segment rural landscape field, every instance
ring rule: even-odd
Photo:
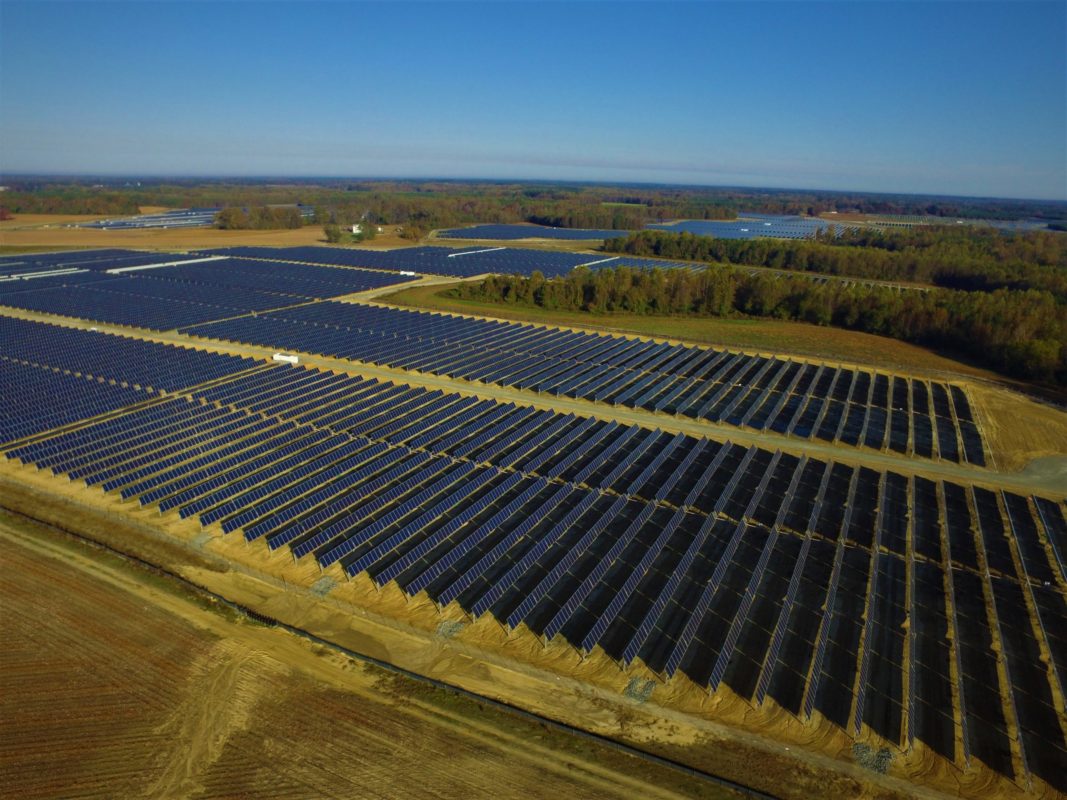
[[[1067,54],[1062,3],[964,3],[965,20],[941,4],[558,4],[220,4],[207,22],[195,5],[7,3],[0,29],[0,788],[13,798],[964,798],[1067,798],[1067,155]],[[831,77],[832,92],[781,81],[783,74]]]

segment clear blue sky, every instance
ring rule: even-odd
[[[602,180],[843,189],[1067,199],[1067,6],[1064,2],[618,3],[196,3],[4,2],[0,2],[0,168],[4,173],[29,172],[106,174],[423,176]]]

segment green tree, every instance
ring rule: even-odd
[[[338,224],[328,224],[324,226],[323,230],[327,243],[339,243],[342,238],[342,230]]]

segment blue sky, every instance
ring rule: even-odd
[[[201,175],[309,175],[531,178],[819,188],[1067,199],[1067,5],[1062,2],[618,3],[197,3],[11,2],[0,2],[0,171],[15,172]]]

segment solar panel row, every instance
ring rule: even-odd
[[[982,465],[985,461],[981,439],[961,389],[933,383],[939,407],[929,407],[927,382],[916,379],[666,343],[350,303],[327,302],[182,329],[196,336],[288,349],[583,399],[797,436]],[[963,398],[960,412],[953,408]]]
[[[369,578],[504,621],[627,662],[637,659],[666,676],[678,671],[712,690],[722,683],[756,703],[769,697],[798,716],[819,715],[853,731],[858,721],[892,742],[920,741],[954,757],[957,727],[964,728],[970,752],[1010,776],[1013,764],[997,758],[1007,736],[1020,737],[1032,772],[1060,786],[1064,741],[1050,700],[1063,673],[1064,576],[1053,547],[1067,525],[1059,503],[862,469],[363,379],[291,367],[266,367],[18,448],[7,455],[159,508],[245,535]],[[959,712],[946,728],[938,695],[951,681],[953,657],[960,663]],[[66,331],[39,325],[37,341]],[[86,379],[78,385],[89,395],[105,385]],[[1045,670],[1041,648],[1053,654],[1055,670]]]
[[[165,253],[145,252],[120,249],[98,249],[96,250],[82,250],[53,253],[30,253],[11,256],[0,256],[0,276],[21,274],[54,270],[71,270],[75,269],[97,271],[171,261],[189,257]]]
[[[625,237],[631,233],[627,230],[562,228],[537,225],[495,224],[484,224],[463,228],[457,228],[440,231],[439,236],[446,238],[457,238],[495,240],[518,240],[532,238],[563,240],[593,240]]]
[[[756,214],[742,212],[740,219],[728,221],[708,220],[685,220],[673,223],[648,225],[649,229],[655,229],[728,239],[748,239],[766,237],[792,239],[801,239],[812,238],[816,232],[826,232],[831,226],[839,233],[847,226],[820,219],[795,216],[783,216]]]
[[[239,247],[205,250],[205,254],[267,259],[326,265],[360,267],[392,271],[408,271],[458,277],[470,277],[490,273],[522,274],[528,275],[537,270],[550,277],[562,275],[579,265],[600,260],[596,255],[560,252],[551,252],[501,247],[456,249],[442,247],[424,246],[385,251],[348,248],[310,247],[277,248],[259,247]]]
[[[6,282],[15,290],[6,292],[6,285],[0,282],[0,302],[11,307],[84,319],[161,330],[293,305],[310,299],[332,297],[405,282],[409,277],[364,270],[268,263],[263,261],[226,259],[198,260],[191,263],[147,268],[122,274],[104,274],[98,270]],[[114,263],[103,258],[92,263],[99,265]],[[156,263],[171,263],[159,260],[168,257],[156,255]]]
[[[0,316],[0,356],[9,361],[18,361],[71,373],[75,375],[112,381],[123,385],[172,391],[257,367],[258,362],[248,358],[215,354],[189,348],[153,343],[125,337]]]
[[[134,410],[8,451],[8,456],[222,529],[358,574],[480,614],[628,662],[638,659],[666,677],[678,672],[713,690],[722,684],[758,704],[769,698],[800,717],[818,715],[853,732],[863,725],[892,742],[920,741],[950,759],[976,757],[1005,775],[1015,774],[1011,741],[1018,741],[1024,768],[1063,789],[1066,749],[1055,706],[1067,671],[1066,520],[1063,503],[886,473],[353,377],[288,367],[255,367],[254,361],[0,317],[0,433],[20,437],[149,399]],[[491,353],[499,363],[524,353],[537,363],[520,368],[536,381],[559,352],[569,353],[580,373],[553,377],[559,389],[582,379],[586,368],[614,362],[613,402],[647,403],[664,399],[657,375],[684,379],[669,395],[679,397],[715,369],[737,362],[699,397],[729,420],[749,394],[781,392],[780,407],[802,396],[792,414],[815,434],[865,442],[872,409],[884,409],[883,436],[947,451],[941,420],[974,427],[969,403],[959,387],[768,360],[606,337],[508,325],[496,331],[508,344]],[[486,334],[447,328],[453,318],[421,315],[446,324],[421,340],[402,326],[391,332],[325,323],[310,311],[298,324],[354,339],[389,338],[411,350],[439,342],[456,350]],[[60,398],[51,410],[36,409],[28,386]],[[133,386],[185,392],[185,397],[152,400]],[[732,392],[748,379],[746,395]]]
[[[1059,565],[1035,559],[1065,525],[1061,506],[1044,500],[1039,509],[1057,520],[1049,528],[1028,498],[915,479],[617,426],[589,426],[577,440],[562,427],[554,456],[535,471],[513,470],[514,460],[458,456],[462,443],[506,444],[519,454],[547,426],[582,426],[577,419],[500,405],[446,407],[450,396],[338,375],[285,367],[267,369],[13,451],[14,456],[90,483],[245,535],[372,579],[480,613],[626,661],[638,659],[667,676],[676,670],[713,689],[721,683],[755,702],[769,697],[799,716],[818,714],[853,731],[861,723],[894,742],[913,737],[954,758],[954,729],[939,722],[954,657],[966,679],[955,691],[976,701],[960,707],[974,755],[1011,774],[1010,762],[996,761],[1014,713],[1034,734],[1026,744],[1035,773],[1047,777],[1064,747],[1055,734],[1051,686],[1037,651],[1067,620]],[[981,513],[1001,524],[997,540],[1012,558],[1004,574],[987,555],[991,535],[974,537]],[[1002,686],[997,677],[997,637],[1010,636],[1009,665],[1019,677]],[[484,424],[456,430],[434,420],[449,414]],[[435,437],[420,451],[402,443],[430,429]],[[989,619],[981,596],[997,600],[1000,620]],[[652,490],[666,483],[679,488],[660,502]],[[1032,595],[1038,617],[1031,618],[1019,592]],[[690,506],[678,508],[670,502],[696,490]],[[904,706],[915,709],[908,731],[903,730]],[[1006,630],[1036,622],[1029,634]],[[938,580],[949,563],[954,582]]]
[[[764,237],[795,239],[812,238],[816,231],[826,231],[832,224],[838,231],[847,226],[820,219],[795,216],[764,215],[742,212],[737,220],[686,220],[669,223],[647,225],[648,229],[692,233],[698,235],[730,239],[748,239]],[[627,230],[562,228],[536,225],[504,224],[484,224],[467,227],[444,230],[438,235],[448,238],[463,238],[506,241],[533,238],[564,240],[588,240],[617,238],[629,235],[632,231]]]
[[[82,384],[93,379],[75,376],[45,367],[37,367],[0,357],[0,444],[13,441],[130,405],[151,398],[150,394],[131,387],[100,382],[88,392]]]

